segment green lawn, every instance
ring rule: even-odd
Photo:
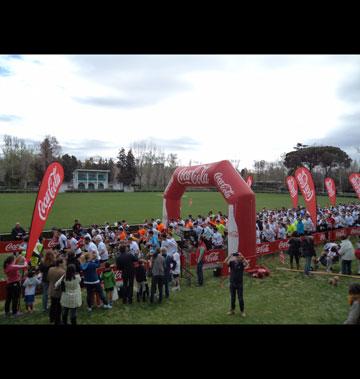
[[[86,309],[84,290],[83,297],[84,304],[79,311],[78,318],[78,324],[342,324],[346,318],[348,313],[347,292],[349,284],[358,279],[340,278],[339,287],[334,287],[328,284],[328,276],[314,276],[306,279],[302,273],[293,273],[275,270],[281,265],[277,256],[261,258],[262,263],[271,269],[271,275],[264,279],[256,279],[246,276],[244,282],[244,295],[247,317],[243,319],[239,316],[237,307],[235,316],[225,315],[229,308],[229,300],[228,279],[221,287],[221,279],[213,277],[211,270],[206,271],[204,287],[187,286],[183,280],[181,292],[171,293],[170,298],[161,304],[135,303],[131,305],[124,305],[119,301],[115,302],[112,310],[95,309],[90,316]],[[26,314],[17,319],[5,319],[3,315],[4,302],[0,302],[0,324],[48,324],[48,317],[41,312],[41,298],[38,294],[35,305],[36,311],[33,315]],[[353,271],[356,269],[353,263]]]
[[[58,195],[44,230],[54,227],[72,227],[74,219],[78,218],[83,225],[100,224],[126,219],[130,223],[140,223],[146,218],[162,218],[162,193],[67,193]],[[31,220],[36,194],[0,194],[0,233],[9,233],[14,225],[18,220],[28,231]],[[218,192],[186,192],[183,198],[182,215],[186,216],[190,213],[194,215],[205,214],[211,209],[215,211],[220,210],[226,213],[227,209],[226,202]],[[285,194],[268,194],[258,193],[256,197],[256,206],[259,211],[264,207],[270,208],[291,207],[290,196]],[[318,197],[319,204],[324,205],[328,203],[328,197]],[[337,202],[354,202],[355,198],[339,198]],[[189,201],[190,196],[193,201],[190,208]],[[303,204],[302,197],[299,204]]]

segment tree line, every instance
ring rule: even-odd
[[[8,189],[25,189],[38,186],[48,165],[54,161],[60,162],[64,169],[64,182],[72,182],[74,169],[86,169],[109,170],[109,183],[121,182],[125,185],[132,185],[141,190],[164,190],[178,164],[177,154],[165,154],[161,147],[149,140],[141,140],[132,143],[127,151],[121,147],[116,158],[91,157],[82,161],[73,155],[61,154],[62,148],[55,136],[46,136],[43,141],[35,145],[27,145],[24,140],[11,136],[5,135],[3,141],[0,158],[0,187]],[[296,168],[302,165],[308,168],[312,173],[317,191],[325,191],[324,184],[324,177],[331,176],[335,181],[338,191],[343,192],[353,192],[352,187],[348,180],[349,172],[359,172],[359,163],[353,160],[340,148],[332,146],[309,146],[298,143],[291,151],[282,155],[280,160],[269,162],[264,160],[254,161],[253,169],[238,169],[239,161],[232,161],[244,179],[249,175],[254,175],[254,190],[270,188],[286,190],[285,179],[287,175],[293,175]]]
[[[38,186],[48,165],[55,161],[60,162],[64,169],[64,182],[72,182],[74,169],[109,170],[109,183],[121,182],[125,185],[133,185],[143,190],[164,190],[173,172],[177,166],[177,158],[176,154],[165,155],[161,148],[154,143],[145,140],[134,142],[127,151],[122,146],[116,158],[91,157],[82,161],[73,155],[61,154],[62,148],[55,136],[48,135],[39,143],[34,145],[26,144],[24,140],[13,136],[5,135],[1,149],[0,160],[0,187],[8,189],[26,189]]]

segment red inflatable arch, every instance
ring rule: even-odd
[[[250,267],[248,271],[255,271],[259,268],[256,264],[256,218],[255,195],[248,185],[228,160],[202,165],[186,167],[178,167],[171,178],[165,191],[163,197],[163,220],[165,224],[169,220],[180,218],[180,212],[181,198],[187,187],[216,187],[222,194],[228,204],[228,255],[239,250],[250,262]]]

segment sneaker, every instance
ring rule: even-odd
[[[243,317],[247,317],[246,316],[245,312],[241,312],[241,316]]]
[[[18,317],[24,314],[21,312],[16,312],[18,313],[12,315],[15,317]]]
[[[102,308],[103,306],[103,309],[107,309],[112,308],[109,304],[107,305],[103,304]]]
[[[87,308],[88,312],[92,312],[92,308],[89,307]]]
[[[234,310],[230,310],[227,314],[228,315],[234,315],[235,313],[235,311]]]
[[[108,304],[107,308],[110,309],[112,309],[112,305],[110,304]]]

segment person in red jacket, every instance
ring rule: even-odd
[[[12,303],[12,314],[15,316],[20,315],[18,310],[19,306],[19,302],[21,291],[21,277],[18,271],[27,267],[27,263],[20,265],[15,265],[15,257],[12,255],[7,258],[4,262],[3,266],[7,279],[6,293],[7,293],[6,297],[5,306],[5,315],[9,317],[10,311],[10,303]]]

